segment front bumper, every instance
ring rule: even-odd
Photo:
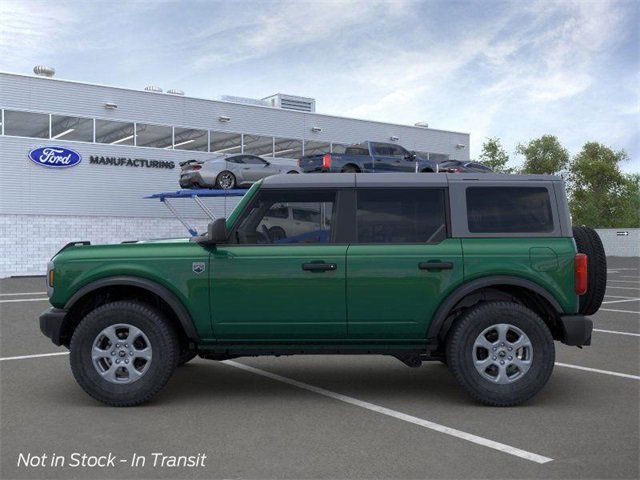
[[[42,313],[39,318],[41,332],[46,336],[51,339],[54,344],[58,346],[62,344],[62,335],[63,325],[68,311],[51,307]]]
[[[593,327],[593,323],[591,319],[582,315],[562,315],[560,319],[562,330],[561,334],[562,334],[561,342],[567,345],[576,346],[590,345]]]

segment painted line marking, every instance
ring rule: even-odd
[[[68,351],[64,351],[66,352],[58,352],[42,354],[26,355],[22,356],[6,357],[0,358],[0,361],[17,360],[36,358],[56,356],[67,355],[71,352]]]
[[[586,371],[590,372],[606,374],[608,375],[626,378],[637,380],[640,380],[640,376],[627,374],[623,373],[604,370],[586,367],[579,366],[577,365],[567,364],[556,362],[555,365],[557,366]]]
[[[24,302],[43,301],[47,301],[50,299],[47,297],[43,298],[42,298],[22,299],[0,300],[0,303],[9,303]]]
[[[23,292],[19,293],[1,293],[0,296],[16,296],[33,295],[37,295],[46,294],[46,292]]]
[[[482,446],[496,450],[540,464],[551,462],[553,459],[523,450],[511,446],[455,429],[371,403],[295,380],[230,360],[220,362],[249,372],[327,397],[407,422],[474,443]]]
[[[640,312],[627,310],[611,309],[604,308],[600,308],[599,311],[603,311],[614,312],[623,313],[640,314]]]
[[[618,275],[619,278],[630,278],[638,280],[640,280],[640,277],[637,275]]]
[[[638,285],[640,282],[640,280],[638,281],[620,280],[608,279],[607,282],[628,283]]]
[[[640,298],[626,298],[628,299],[615,300],[605,301],[601,303],[603,304],[621,303],[623,302],[638,301]]]
[[[607,330],[601,329],[593,329],[594,332],[606,333],[622,335],[640,337],[640,333],[636,333],[626,332]]]
[[[611,295],[605,294],[605,298],[614,298],[627,299],[631,299],[635,297],[619,296],[615,295]]]
[[[633,290],[638,291],[640,288],[630,287],[624,287],[612,285],[607,285],[607,290],[612,289],[616,289]]]

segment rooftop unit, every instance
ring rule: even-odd
[[[264,98],[263,101],[266,101],[271,106],[278,108],[286,109],[305,112],[315,112],[315,99],[306,97],[302,97],[278,93],[277,94]]]

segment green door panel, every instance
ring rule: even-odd
[[[568,237],[534,238],[470,238],[462,240],[464,256],[465,281],[493,275],[503,275],[520,277],[532,281],[545,289],[555,298],[566,313],[577,313],[578,298],[574,290],[574,259],[576,251],[573,239]]]
[[[349,246],[347,257],[347,289],[348,333],[349,339],[424,339],[433,314],[444,297],[463,281],[464,276],[461,239],[447,239],[438,244],[366,244]],[[453,268],[442,270],[422,270],[418,268],[419,263],[428,261],[451,262]]]
[[[346,337],[346,307],[345,303],[346,245],[256,245],[224,245],[213,248],[211,258],[211,299],[213,328],[217,340],[261,340],[340,339]],[[301,269],[304,263],[324,262],[336,264],[335,271],[308,271]]]
[[[54,293],[50,301],[55,307],[62,308],[76,291],[98,279],[114,276],[132,276],[150,280],[165,287],[176,295],[190,314],[197,332],[202,339],[212,338],[212,331],[210,318],[208,269],[200,273],[194,273],[193,263],[204,263],[207,267],[209,260],[209,251],[196,243],[184,239],[124,244],[72,247],[64,250],[54,258],[56,274]]]

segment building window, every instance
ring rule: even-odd
[[[305,141],[304,146],[304,156],[311,155],[322,155],[326,153],[331,153],[331,144],[328,142],[309,141]]]
[[[218,132],[210,131],[210,152],[222,154],[234,154],[241,153],[242,149],[242,134],[223,132]]]
[[[290,158],[297,159],[302,156],[302,150],[303,142],[300,140],[280,138],[274,138],[274,157],[279,158]]]
[[[136,145],[141,147],[170,148],[172,147],[172,127],[159,125],[136,123]]]
[[[174,130],[174,149],[185,150],[208,151],[208,134],[207,130],[192,129],[176,127]]]
[[[468,187],[466,191],[466,199],[469,231],[473,233],[547,233],[554,231],[554,226],[548,189],[541,187]]]
[[[336,143],[332,143],[331,146],[331,153],[342,154],[344,154],[346,149],[349,145],[345,144]]]
[[[362,189],[357,192],[357,234],[359,243],[440,243],[446,236],[445,205],[443,189]],[[429,208],[424,207],[429,204]]]
[[[4,112],[4,134],[12,136],[20,136],[38,138],[49,138],[49,115],[45,114],[6,110]]]
[[[97,143],[126,145],[134,145],[134,124],[129,122],[125,122],[106,120],[96,119],[95,124],[95,140]]]
[[[51,139],[56,139],[87,142],[93,142],[93,119],[87,118],[64,116],[56,115],[52,115],[51,120]]]
[[[260,136],[256,135],[252,135],[244,134],[244,153],[262,156],[273,157],[273,137]]]

